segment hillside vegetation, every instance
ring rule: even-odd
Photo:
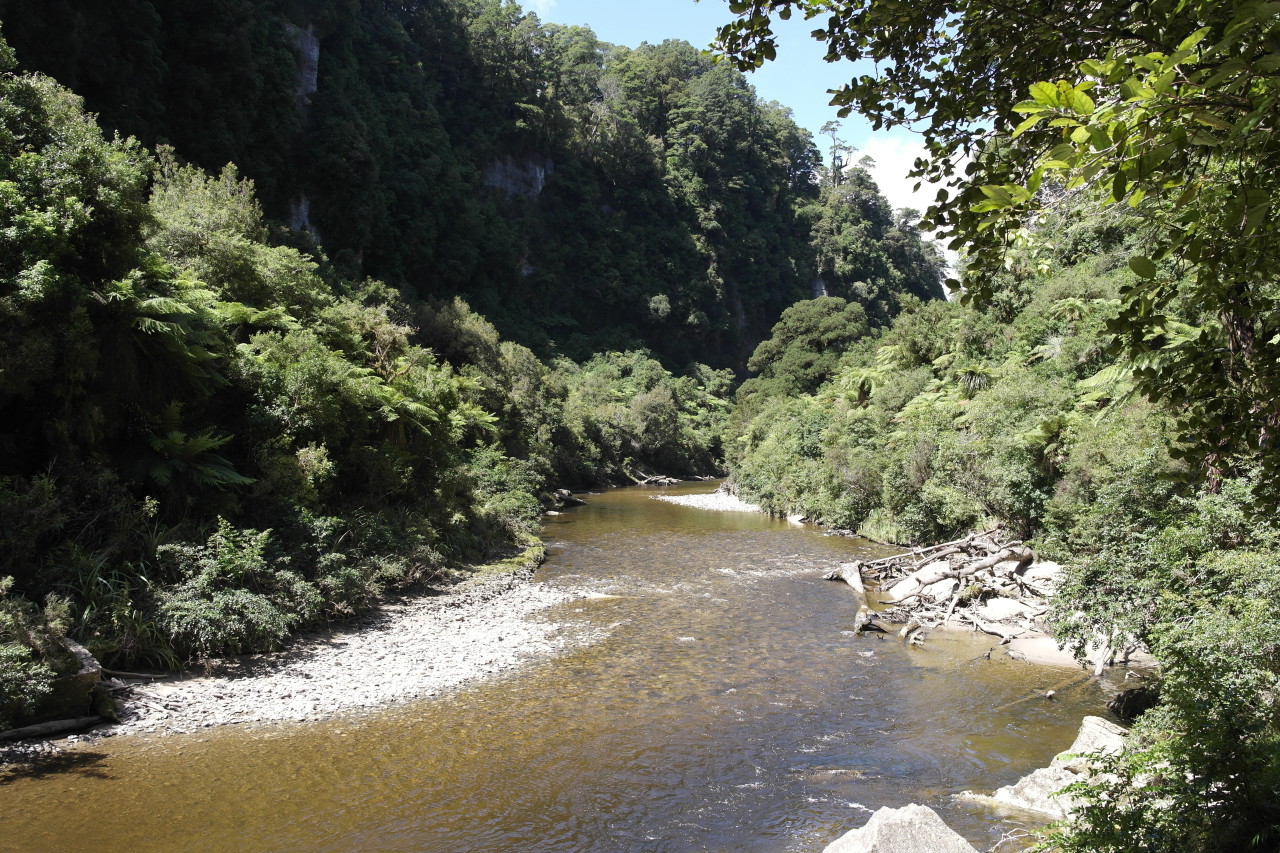
[[[322,42],[321,91],[298,100],[292,89],[304,53],[283,10],[260,5],[166,6],[165,17],[67,6],[72,23],[54,35],[46,9],[7,4],[5,28],[73,41],[32,53],[45,61],[83,63],[72,76],[126,113],[103,111],[151,138],[191,144],[195,157],[171,145],[106,134],[78,96],[49,77],[19,71],[14,50],[4,46],[0,71],[0,727],[32,711],[53,676],[74,664],[53,639],[68,633],[110,665],[177,667],[187,661],[275,648],[299,630],[370,607],[388,589],[455,578],[464,567],[517,553],[535,544],[538,518],[554,489],[626,482],[630,476],[715,474],[740,348],[753,343],[751,328],[811,291],[819,256],[843,266],[823,273],[868,321],[885,323],[910,290],[938,293],[937,256],[863,175],[855,186],[820,181],[810,138],[778,106],[759,103],[739,73],[716,67],[685,43],[628,50],[600,44],[588,33],[547,27],[501,3],[372,6]],[[582,63],[580,87],[543,105],[554,114],[576,104],[580,114],[533,120],[516,108],[514,33],[541,46],[526,58],[543,77],[520,84],[551,92],[552,61]],[[454,71],[476,75],[447,85],[410,58],[444,36],[426,25],[431,14],[460,33]],[[348,112],[378,151],[351,198],[325,195],[344,186],[338,171],[362,163],[325,109]],[[200,75],[223,70],[228,52],[262,44],[278,53],[242,57],[256,87],[288,86],[280,104],[233,75],[203,89]],[[535,194],[520,188],[528,158],[552,153],[544,184]],[[195,115],[164,100],[178,83],[186,96],[203,91],[217,99]],[[313,192],[298,165],[325,152],[334,159]],[[262,26],[224,29],[203,26],[232,7]],[[537,349],[512,341],[472,305],[482,302]],[[297,229],[286,208],[305,194],[316,218]],[[422,128],[402,124],[408,103],[421,99]],[[256,64],[266,56],[293,70],[276,78]],[[117,65],[152,58],[156,77]],[[293,142],[254,135],[299,126]],[[291,165],[272,158],[309,146],[311,153]],[[75,42],[92,25],[106,35],[92,45]],[[622,137],[641,147],[624,157],[614,147]],[[733,287],[717,276],[737,264]],[[377,51],[364,39],[396,37]]]
[[[1043,221],[1035,249],[1016,254],[997,297],[976,308],[953,302],[910,303],[887,329],[869,330],[853,307],[824,311],[821,299],[791,307],[750,361],[759,374],[742,385],[726,425],[724,448],[737,494],[779,514],[798,514],[882,541],[927,545],[1000,523],[1067,568],[1050,616],[1057,637],[1081,654],[1094,643],[1114,651],[1144,645],[1160,660],[1160,705],[1136,722],[1132,749],[1107,765],[1115,773],[1087,791],[1081,819],[1046,843],[1046,850],[1276,850],[1280,731],[1273,700],[1280,678],[1280,625],[1274,606],[1280,587],[1280,543],[1267,480],[1246,464],[1215,484],[1187,462],[1171,407],[1136,393],[1132,366],[1117,357],[1118,343],[1108,330],[1136,276],[1126,262],[1142,233],[1137,220],[1079,195]],[[1185,327],[1206,321],[1202,307],[1185,300],[1169,325]]]
[[[545,357],[648,348],[669,367],[682,369],[693,361],[737,369],[787,306],[819,289],[861,302],[880,321],[894,313],[899,294],[941,298],[939,258],[866,182],[836,190],[820,188],[818,151],[784,105],[760,102],[742,74],[679,41],[628,48],[601,43],[589,29],[543,24],[515,4],[498,0],[424,0],[412,3],[306,0],[94,3],[81,0],[2,0],[0,18],[21,62],[77,91],[107,129],[174,147],[184,159],[215,173],[230,161],[255,182],[266,214],[312,234],[345,278],[373,277],[424,299],[462,296],[509,338]]]

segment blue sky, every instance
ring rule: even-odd
[[[731,19],[726,0],[562,0],[520,0],[523,7],[538,14],[544,22],[589,26],[602,41],[634,47],[644,41],[658,43],[667,38],[683,39],[703,49],[714,39],[717,27]],[[828,143],[817,134],[825,122],[838,119],[837,108],[829,106],[829,90],[848,82],[859,68],[849,61],[824,62],[825,47],[808,35],[814,26],[797,17],[789,21],[775,21],[779,45],[777,59],[747,77],[762,98],[777,101],[793,109],[797,123],[811,131],[820,149]],[[871,173],[894,208],[908,206],[923,210],[932,196],[928,189],[913,198],[905,173],[921,150],[919,138],[908,130],[873,133],[868,123],[855,115],[842,120],[842,137],[877,162]]]

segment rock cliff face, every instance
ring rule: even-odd
[[[291,230],[301,232],[308,232],[312,235],[312,239],[318,244],[322,242],[318,231],[311,219],[311,200],[305,193],[297,196],[289,204],[288,224]]]
[[[309,97],[318,90],[320,43],[314,29],[314,25],[309,24],[304,28],[288,23],[286,27],[292,41],[292,45],[297,58],[298,68],[298,78],[295,93],[300,107],[304,109],[309,103]]]
[[[305,28],[289,23],[285,25],[297,60],[297,78],[295,88],[295,96],[299,112],[305,117],[311,102],[310,96],[318,91],[320,44],[313,24],[307,24]],[[319,234],[311,219],[311,199],[304,193],[290,200],[287,220],[290,228],[295,231],[310,233],[317,244],[321,242]]]
[[[491,163],[483,172],[483,185],[500,190],[508,196],[536,197],[542,192],[550,175],[554,172],[554,163],[550,158],[538,156],[518,158],[508,156]]]

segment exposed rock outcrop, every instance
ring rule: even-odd
[[[1090,716],[1083,719],[1079,734],[1069,749],[1055,757],[1049,767],[1036,770],[1014,784],[997,790],[990,799],[1002,804],[1059,818],[1067,816],[1074,806],[1072,799],[1058,794],[1065,786],[1086,778],[1094,766],[1096,757],[1119,752],[1124,746],[1126,733],[1124,729],[1100,717]]]
[[[930,808],[915,803],[896,809],[884,807],[876,811],[864,826],[850,831],[826,847],[823,853],[927,853],[977,853],[976,849],[952,829]]]
[[[41,723],[85,716],[92,711],[94,692],[102,677],[101,666],[91,653],[82,646],[69,638],[64,638],[63,643],[79,662],[79,668],[76,672],[53,679],[50,693],[42,699],[37,709],[27,719],[27,723]]]
[[[320,43],[312,23],[303,28],[292,24],[287,24],[287,31],[291,39],[297,62],[298,74],[295,93],[300,108],[305,108],[309,102],[309,97],[318,90]]]
[[[531,156],[522,158],[505,157],[492,163],[485,169],[482,180],[485,186],[501,190],[509,197],[514,196],[535,197],[541,193],[554,169],[554,163],[549,157]]]

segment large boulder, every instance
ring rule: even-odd
[[[931,589],[941,595],[949,596],[954,589],[956,582],[952,579],[947,579],[926,584],[925,579],[935,577],[941,571],[950,570],[950,564],[944,560],[930,563],[904,577],[887,590],[887,597],[892,602],[898,602],[925,589]],[[942,584],[947,584],[945,591]]]
[[[1026,618],[1037,611],[1020,601],[1008,598],[998,597],[987,601],[978,609],[978,615],[983,619],[990,621],[1000,621]]]
[[[101,666],[89,651],[69,638],[63,638],[62,642],[78,661],[78,671],[55,678],[52,682],[50,692],[42,698],[33,713],[24,718],[23,723],[42,723],[48,721],[81,717],[89,713],[94,700],[95,688],[101,680]]]
[[[1016,573],[1017,577],[1026,585],[1041,592],[1053,592],[1061,582],[1064,570],[1060,564],[1050,561],[1039,561],[1029,564]]]
[[[1123,749],[1126,733],[1124,729],[1100,717],[1090,716],[1083,719],[1079,734],[1069,749],[1055,757],[1049,767],[1036,770],[1014,784],[997,790],[992,797],[996,802],[1058,818],[1066,817],[1075,805],[1071,798],[1057,794],[1067,785],[1085,778],[1091,771],[1098,756],[1116,753]]]
[[[977,853],[974,847],[946,825],[932,809],[915,803],[896,809],[884,807],[876,811],[864,826],[850,831],[826,847],[823,853],[927,853]]]

